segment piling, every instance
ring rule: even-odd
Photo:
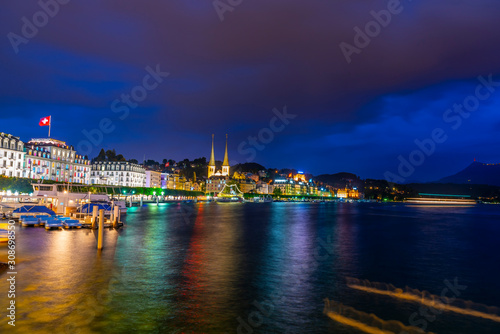
[[[160,197],[156,196],[156,201],[157,207],[159,204],[159,198]]]
[[[114,208],[114,215],[113,226],[116,227],[117,227],[119,223],[120,211],[119,213],[120,208],[117,204]]]
[[[98,206],[96,205],[93,206],[92,221],[92,229],[98,228],[97,227],[97,222],[98,210]]]
[[[111,207],[110,214],[110,220],[113,225],[114,225],[114,206],[115,208],[114,203]]]
[[[140,199],[140,205],[142,208],[143,204],[143,196],[141,196]]]
[[[99,220],[98,239],[98,250],[101,250],[103,247],[103,240],[104,222],[104,210],[102,209],[100,210],[99,211]]]

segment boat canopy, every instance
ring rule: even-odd
[[[83,213],[92,213],[93,211],[93,207],[96,206],[98,207],[98,210],[103,210],[106,212],[108,212],[112,210],[111,205],[102,203],[88,203],[90,204],[85,204],[80,208],[80,212]]]
[[[44,206],[32,205],[25,205],[21,207],[14,210],[13,213],[44,213],[52,216],[55,215],[55,212]]]

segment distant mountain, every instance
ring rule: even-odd
[[[473,163],[463,170],[458,173],[454,175],[443,178],[436,182],[441,183],[469,184],[484,184],[489,185],[500,186],[500,164],[489,164],[477,162],[473,162]]]

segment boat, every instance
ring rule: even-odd
[[[55,214],[56,213],[44,205],[24,205],[14,210],[12,214],[14,218],[18,218],[21,220],[28,217],[39,218],[38,216],[54,216]]]
[[[81,211],[82,206],[90,203],[111,206],[116,205],[120,207],[120,214],[125,214],[127,210],[125,201],[121,200],[111,199],[107,193],[88,193],[88,187],[78,185],[50,184],[32,184],[34,192],[33,193],[33,198],[38,198],[40,202],[44,203],[51,207],[57,214],[66,214],[65,209],[70,207],[70,211],[74,212],[77,211],[84,212],[86,211]]]
[[[82,225],[78,220],[68,219],[62,222],[63,227],[66,229],[74,228],[78,228],[78,229],[82,227]]]
[[[254,197],[252,201],[255,203],[269,203],[273,202],[273,201],[272,197],[262,197],[258,196],[260,197]]]
[[[56,229],[61,229],[63,228],[63,224],[59,219],[51,218],[52,219],[48,219],[45,225],[45,229],[47,230]]]
[[[215,201],[219,203],[227,203],[231,202],[236,203],[238,202],[239,203],[243,202],[243,199],[239,197],[226,197],[221,196],[219,197],[215,197]]]
[[[92,214],[94,209],[92,208],[97,205],[97,210],[100,211],[100,210],[104,210],[104,215],[107,216],[111,216],[113,213],[113,204],[111,203],[106,202],[102,201],[93,201],[90,203],[84,204],[76,210],[80,213],[91,214]]]
[[[438,205],[472,206],[476,205],[477,201],[473,199],[468,195],[454,195],[432,194],[420,193],[418,198],[409,198],[405,200],[405,203],[410,204],[440,206]]]

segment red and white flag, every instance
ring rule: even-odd
[[[49,117],[45,117],[41,119],[40,120],[39,125],[42,126],[49,126],[51,123],[51,116],[47,116]]]

